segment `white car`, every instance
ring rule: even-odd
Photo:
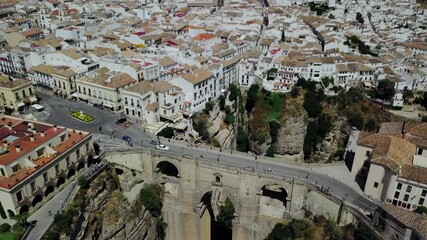
[[[167,151],[168,149],[169,151],[169,147],[162,144],[158,145],[157,144],[156,149]]]

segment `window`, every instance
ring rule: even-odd
[[[19,171],[20,167],[19,163],[18,165],[17,163],[16,165],[12,167],[13,172],[15,173]]]
[[[23,200],[23,199],[21,191],[18,191],[15,195],[19,203],[20,202]]]
[[[69,166],[70,164],[70,159],[68,155],[66,158],[66,165]]]
[[[398,183],[397,188],[398,189],[400,190],[402,187],[402,183]]]
[[[80,158],[80,151],[79,148],[76,152],[77,159]]]
[[[406,191],[406,192],[410,193],[408,192],[411,192],[412,188],[412,186],[407,186]]]
[[[36,185],[34,181],[30,183],[31,191],[32,192],[34,192],[36,189]]]
[[[394,198],[399,198],[400,192],[396,191],[394,195]]]
[[[43,147],[37,150],[37,156],[39,157],[43,155],[44,151],[44,147]]]
[[[423,197],[427,195],[427,190],[423,190],[421,196],[423,196]]]
[[[379,184],[378,182],[374,182],[374,188],[378,188]]]
[[[423,205],[424,203],[425,198],[424,200],[424,198],[420,198],[418,203],[419,205]]]
[[[55,165],[55,171],[57,175],[60,171],[59,168],[59,164]]]
[[[366,156],[369,157],[371,153],[371,151],[366,151]]]
[[[419,154],[417,155],[422,155],[423,151],[423,149],[419,148],[417,152]]]
[[[45,173],[43,175],[44,182],[48,182],[49,178],[48,179],[48,175],[49,174]]]
[[[410,195],[406,194],[404,195],[404,199],[402,200],[407,201],[408,201],[409,197],[409,196]]]
[[[86,143],[85,146],[86,152],[89,152],[89,143]]]
[[[2,176],[6,176],[3,168],[0,168],[1,174]]]

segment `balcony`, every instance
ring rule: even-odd
[[[174,106],[174,105],[170,103],[167,103],[162,106],[162,108],[166,110],[171,110]]]

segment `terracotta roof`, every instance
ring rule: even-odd
[[[73,48],[69,49],[65,49],[58,52],[61,53],[75,60],[80,59],[82,56],[78,53],[76,49],[72,49]]]
[[[412,159],[416,151],[416,146],[412,143],[405,139],[399,138],[397,137],[378,134],[374,134],[365,132],[361,132],[359,135],[358,144],[369,147],[373,149],[371,160],[373,162],[387,166],[391,170],[396,172],[400,166],[407,165],[412,165]]]
[[[201,68],[195,70],[191,73],[186,74],[182,76],[182,78],[192,83],[193,84],[197,84],[213,76],[212,72]]]
[[[200,34],[192,38],[195,41],[204,41],[217,37],[213,34],[201,33],[203,34]]]
[[[41,29],[29,29],[29,30],[22,32],[19,33],[26,37],[32,36],[34,35],[43,33]]]
[[[82,78],[76,80],[77,82],[88,83],[89,83],[115,89],[123,87],[131,84],[135,82],[135,81],[130,75],[126,73],[110,71],[108,68],[104,67],[97,70],[96,71],[96,75],[94,76],[86,76]]]
[[[413,135],[425,138],[427,139],[427,123],[420,123],[414,126],[411,126],[407,123],[405,123],[405,131]],[[407,124],[409,125],[407,128]]]
[[[401,223],[414,230],[419,234],[420,234],[423,239],[427,239],[427,216],[422,214],[415,213],[408,210],[385,203],[380,203],[380,207],[383,209],[394,218],[401,222]]]
[[[168,82],[164,81],[159,81],[153,82],[147,81],[143,81],[135,84],[126,89],[126,91],[134,92],[143,95],[151,91],[151,92],[155,93],[167,91],[168,90],[174,88],[177,90],[181,90],[182,89]]]
[[[154,111],[158,109],[159,105],[157,102],[152,102],[154,103],[147,104],[145,108],[145,110],[150,111]]]
[[[176,64],[177,62],[171,58],[166,56],[167,57],[164,57],[160,59],[159,60],[159,65],[166,67],[169,66]]]
[[[399,176],[400,177],[415,181],[420,183],[427,184],[427,168],[415,165],[406,165],[402,167]]]
[[[379,134],[388,135],[401,136],[403,129],[404,122],[385,122],[383,123],[382,123],[380,128],[378,132]]]
[[[32,85],[32,82],[28,80],[24,79],[19,79],[12,81],[8,80],[4,81],[0,81],[0,87],[5,88],[9,88],[11,89],[27,85]]]

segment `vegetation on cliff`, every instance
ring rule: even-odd
[[[265,240],[313,240],[319,240],[323,239],[334,240],[372,240],[376,239],[370,229],[362,224],[359,224],[356,228],[353,224],[349,224],[343,227],[338,226],[333,219],[327,219],[323,216],[315,215],[312,220],[308,219],[294,219],[290,222],[286,224],[280,223],[276,224],[271,232]]]

